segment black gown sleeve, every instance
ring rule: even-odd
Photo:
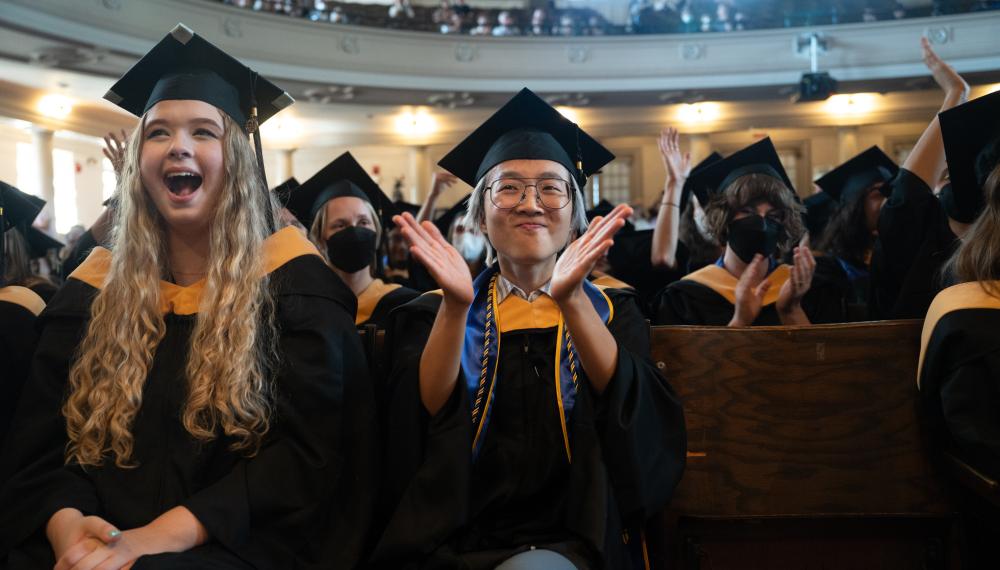
[[[432,417],[424,407],[419,394],[419,368],[420,358],[433,325],[440,299],[438,295],[426,294],[397,310],[390,319],[384,353],[392,364],[387,378],[388,396],[383,412],[384,453],[384,474],[380,503],[379,527],[384,528],[371,561],[373,568],[402,568],[408,561],[423,560],[445,542],[451,532],[465,522],[470,487],[472,430],[467,395],[460,378],[447,404]]]
[[[962,454],[970,463],[994,476],[1000,476],[1000,414],[1000,384],[996,376],[996,371],[980,360],[962,364],[952,371],[941,381],[940,394],[943,416],[949,433]]]
[[[0,450],[11,424],[16,406],[29,373],[30,360],[35,348],[38,337],[35,327],[36,317],[32,311],[18,304],[0,301],[0,344],[0,360],[3,372],[0,384]]]
[[[947,258],[956,239],[947,224],[947,219],[939,202],[927,184],[906,169],[901,169],[892,183],[892,193],[880,212],[878,224],[879,233],[873,256],[871,294],[869,299],[870,311],[875,318],[922,318],[934,296],[944,285],[940,269]]]
[[[612,294],[615,310],[609,329],[617,342],[618,363],[613,376],[605,390],[596,400],[596,423],[606,465],[622,517],[627,521],[644,520],[659,511],[667,504],[682,474],[686,459],[686,435],[682,405],[651,359],[648,327],[633,293],[616,291]]]
[[[70,252],[67,258],[62,262],[61,269],[61,275],[64,280],[68,279],[70,274],[84,261],[94,248],[99,245],[94,236],[91,229],[87,229],[81,236],[75,246]]]
[[[229,473],[181,502],[205,527],[210,537],[256,567],[283,567],[289,561],[274,559],[275,554],[290,551],[318,559],[311,564],[333,564],[339,560],[345,568],[357,563],[363,549],[371,510],[355,504],[351,505],[360,519],[349,521],[357,534],[349,540],[317,537],[317,533],[345,527],[346,521],[337,521],[345,507],[343,500],[374,500],[372,490],[356,486],[360,479],[370,482],[375,475],[372,463],[346,465],[351,446],[366,445],[351,438],[373,436],[376,430],[372,415],[372,425],[347,425],[345,419],[351,407],[372,408],[370,378],[353,318],[336,299],[312,291],[325,289],[314,283],[303,290],[297,287],[296,278],[309,277],[334,289],[333,274],[323,268],[290,278],[292,285],[276,294],[276,318],[279,329],[278,347],[281,361],[274,387],[275,393],[271,428],[261,449],[254,456],[241,460]],[[322,263],[308,256],[292,262],[300,273],[304,265]],[[350,394],[369,396],[346,401]],[[342,492],[346,484],[357,496]],[[303,553],[308,544],[314,550]]]
[[[44,528],[49,518],[61,508],[75,508],[86,514],[98,514],[101,504],[94,487],[78,468],[65,466],[64,455],[67,438],[65,421],[61,413],[70,363],[84,331],[89,312],[89,304],[95,289],[71,279],[60,291],[39,318],[40,336],[33,358],[28,382],[25,386],[13,421],[10,435],[0,455],[2,488],[0,495],[0,553],[6,553],[14,547],[27,541],[44,540]]]

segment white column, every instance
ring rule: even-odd
[[[55,196],[54,187],[53,144],[54,131],[34,126],[31,131],[32,141],[35,157],[37,192],[47,203],[38,219],[46,230],[54,230],[54,200]]]
[[[294,172],[293,162],[294,154],[297,149],[292,148],[286,149],[277,149],[277,171],[270,181],[271,186],[276,186],[282,183],[288,179],[294,176]]]
[[[849,127],[838,127],[837,132],[838,164],[841,164],[854,156],[858,153],[858,127],[853,126]]]
[[[414,146],[409,148],[408,160],[407,177],[406,185],[403,190],[405,200],[412,203],[421,204],[429,191],[428,186],[430,175],[428,146]]]
[[[692,165],[696,164],[708,156],[712,151],[708,134],[689,134],[689,140]]]

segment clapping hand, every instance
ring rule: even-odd
[[[799,244],[794,250],[791,274],[780,290],[776,305],[779,314],[788,314],[801,309],[801,301],[810,288],[816,265],[815,260],[810,250],[808,236],[804,236]]]
[[[420,224],[409,212],[393,217],[393,221],[401,228],[402,235],[409,245],[410,254],[424,266],[442,289],[445,301],[466,306],[471,305],[473,297],[472,277],[467,264],[459,253],[441,234],[433,223],[426,221]]]
[[[632,215],[633,209],[627,205],[621,204],[614,208],[607,217],[596,217],[584,234],[569,245],[557,261],[552,275],[550,296],[559,303],[569,300],[578,292],[582,290],[582,282],[589,276],[598,260],[613,246],[612,236],[625,225],[625,219]]]
[[[744,270],[735,287],[735,312],[728,326],[751,326],[758,317],[763,306],[763,300],[772,283],[766,280],[768,264],[767,258],[760,254],[756,254],[751,262]]]
[[[128,138],[126,131],[122,128],[120,140],[115,133],[111,132],[104,136],[104,140],[105,146],[102,150],[103,154],[111,162],[116,175],[120,176],[123,168],[126,149],[126,142]]]

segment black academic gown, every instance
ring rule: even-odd
[[[1000,333],[1000,300],[985,293],[977,282],[957,285],[943,290],[935,299],[928,312],[922,337],[920,376],[921,400],[926,417],[944,447],[955,450],[971,465],[995,478],[1000,478]]]
[[[546,309],[544,318],[524,318],[514,331],[502,324],[514,318],[504,307],[514,296],[501,303],[501,336],[495,405],[477,461],[470,455],[473,438],[468,391],[461,378],[445,407],[432,417],[425,411],[419,396],[419,361],[442,297],[428,293],[398,310],[391,324],[386,351],[393,363],[386,423],[386,478],[383,490],[385,530],[372,557],[375,568],[491,569],[509,556],[535,546],[559,551],[582,568],[626,569],[642,566],[642,536],[622,535],[627,527],[635,528],[667,504],[685,463],[686,440],[681,406],[649,358],[648,329],[633,292],[606,289],[615,309],[609,328],[618,343],[618,367],[602,396],[591,390],[584,374],[569,423],[572,462],[568,461],[555,394],[553,370],[557,312]]]
[[[949,287],[935,297],[924,323],[919,374],[921,417],[936,458],[942,452],[949,452],[979,472],[995,480],[1000,479],[1000,334],[1000,299],[987,295],[976,281]],[[998,568],[1000,555],[996,546],[1000,538],[1000,509],[957,480],[952,488],[960,510],[964,536],[962,558],[968,568]]]
[[[210,542],[187,553],[142,557],[134,568],[352,568],[363,558],[374,498],[376,429],[369,376],[353,321],[356,299],[324,263],[315,250],[294,228],[285,228],[264,243],[278,325],[280,362],[275,376],[271,426],[258,453],[250,458],[229,448],[231,441],[222,435],[207,443],[193,440],[178,418],[186,396],[183,379],[189,341],[198,311],[196,285],[181,287],[161,282],[166,328],[143,388],[142,404],[133,424],[135,468],[120,469],[110,461],[99,467],[64,466],[66,427],[60,412],[74,351],[85,332],[92,302],[110,263],[110,252],[98,248],[78,269],[41,316],[41,335],[33,364],[31,380],[24,393],[4,457],[4,471],[14,473],[0,492],[0,553],[9,553],[6,562],[10,569],[52,567],[52,553],[44,533],[45,524],[55,511],[69,506],[102,517],[123,530],[144,525],[176,505],[187,507],[207,529]]]
[[[30,362],[38,337],[35,326],[37,315],[41,313],[45,306],[44,300],[28,288],[16,286],[0,287],[0,360],[3,364],[0,376],[0,450],[6,438],[21,391],[28,376]]]
[[[841,305],[842,322],[858,322],[870,320],[869,306],[870,282],[870,274],[867,268],[841,259],[835,256],[829,255],[815,254],[816,265],[812,284],[819,289],[830,289],[837,294]]]
[[[654,325],[682,325],[727,326],[735,312],[735,287],[738,280],[722,267],[711,264],[665,287],[660,293],[653,308]],[[839,322],[844,321],[842,295],[836,288],[814,281],[802,301],[803,310],[812,324]],[[790,276],[790,266],[778,265],[767,278],[771,285],[765,296],[762,309],[752,326],[775,326],[782,325],[776,307],[776,302],[781,288]]]
[[[359,328],[369,325],[373,325],[380,329],[385,327],[385,321],[392,310],[418,297],[421,292],[393,283],[385,283],[380,279],[376,279],[358,296],[355,323]]]
[[[954,251],[958,241],[948,225],[947,217],[939,201],[924,181],[906,169],[900,169],[897,177],[890,182],[893,191],[879,214],[878,234],[872,260],[870,310],[874,318],[887,319],[922,318],[934,297],[946,284],[940,270]]]

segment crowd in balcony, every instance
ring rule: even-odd
[[[411,0],[394,0],[391,5],[320,0],[220,0],[224,3],[252,10],[305,18],[314,21],[454,34],[489,36],[586,36],[590,35],[725,32],[746,30],[891,20],[1000,9],[1000,0],[934,0],[918,7],[891,0],[850,0],[793,2],[789,0],[756,0],[752,3],[738,0],[629,0],[629,20],[623,24],[611,24],[596,10],[576,8],[558,9],[552,1],[545,8],[523,9],[498,9],[472,6],[465,0],[444,0],[436,7],[411,4]]]

